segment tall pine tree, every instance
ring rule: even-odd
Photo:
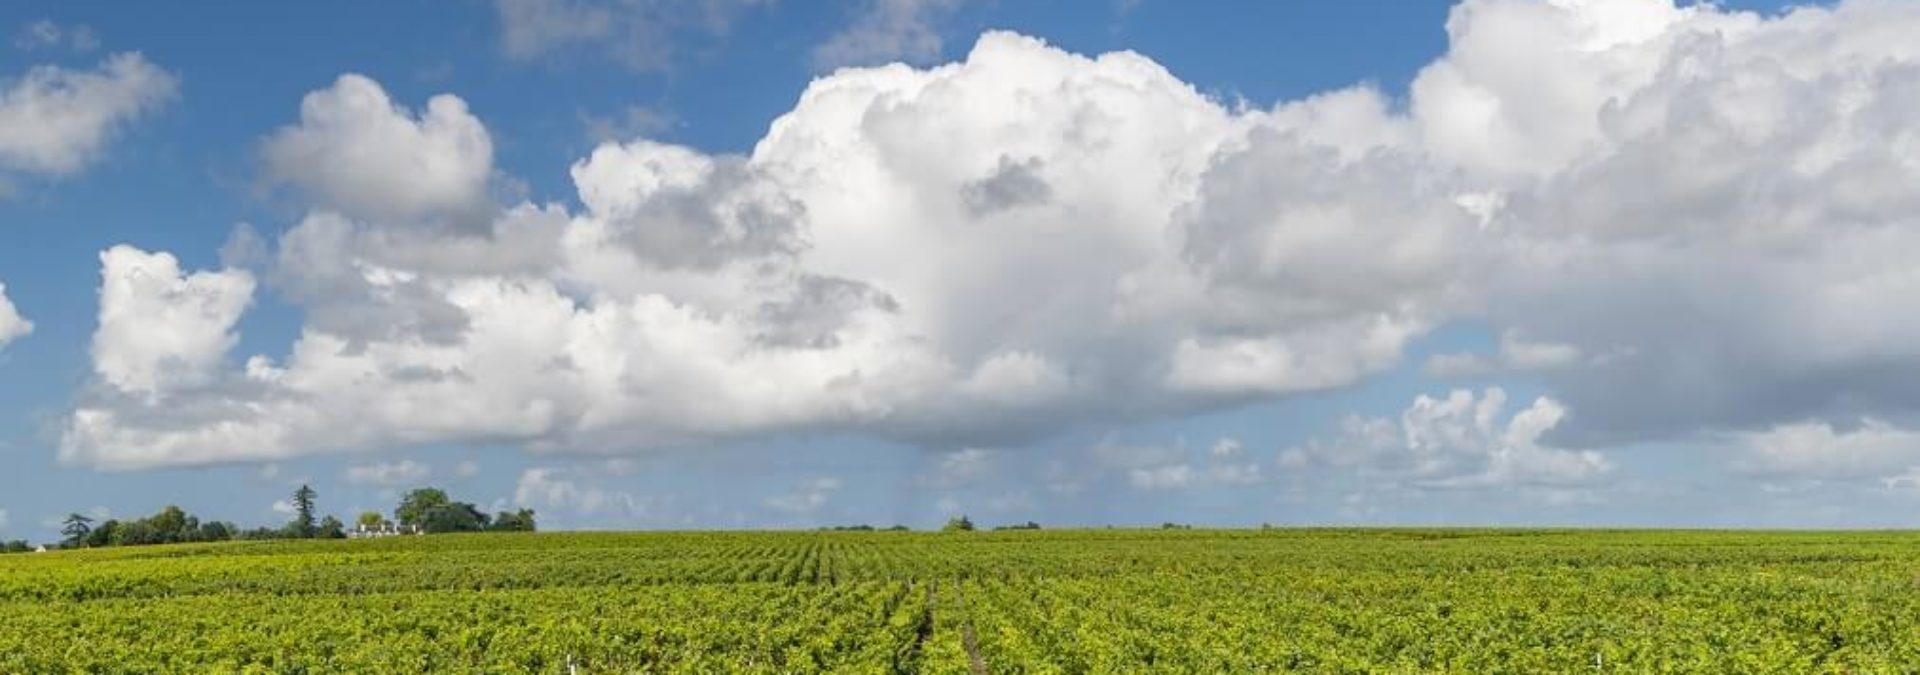
[[[315,500],[318,494],[309,486],[304,484],[294,493],[293,500],[295,519],[291,526],[297,536],[303,538],[311,538],[317,535],[317,527],[315,513]]]

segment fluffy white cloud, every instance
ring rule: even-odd
[[[1905,186],[1919,179],[1920,122],[1906,114],[1920,89],[1920,46],[1903,36],[1920,29],[1920,5],[1867,0],[1795,10],[1773,19],[1696,4],[1681,9],[1659,0],[1533,3],[1491,0],[1461,5],[1450,23],[1453,47],[1414,87],[1414,111],[1433,152],[1483,176],[1498,198],[1488,226],[1511,239],[1486,301],[1495,328],[1603,358],[1604,366],[1553,370],[1544,376],[1557,396],[1582,413],[1555,431],[1555,439],[1580,444],[1699,438],[1814,419],[1837,422],[1912,412],[1920,355],[1912,340],[1916,278],[1908,260],[1920,244],[1920,203]]]
[[[1614,465],[1598,452],[1557,448],[1543,444],[1540,438],[1567,417],[1566,408],[1544,396],[1502,421],[1507,395],[1498,387],[1487,389],[1478,396],[1467,390],[1455,390],[1443,399],[1419,395],[1397,420],[1351,417],[1343,423],[1343,437],[1331,443],[1316,442],[1283,450],[1278,464],[1288,471],[1304,471],[1320,467],[1354,467],[1386,484],[1429,490],[1541,487],[1550,488],[1590,485],[1608,477]]]
[[[740,15],[756,7],[771,4],[771,0],[614,0],[608,3],[590,0],[496,0],[496,11],[501,24],[503,49],[510,58],[527,60],[570,49],[591,48],[628,67],[638,71],[665,70],[673,64],[677,42],[689,37],[687,33],[723,34]]]
[[[177,389],[199,386],[212,382],[237,337],[232,328],[250,302],[255,285],[250,274],[238,270],[183,272],[174,256],[165,252],[151,253],[122,244],[100,254],[102,273],[98,327],[93,339],[92,352],[94,367],[102,381],[120,391],[152,398]]]
[[[59,176],[76,173],[98,157],[107,143],[127,124],[159,107],[175,93],[178,79],[135,52],[111,55],[94,70],[75,70],[52,66],[35,66],[18,78],[0,80],[0,169]]]
[[[605,144],[572,168],[572,175],[590,215],[604,226],[603,234],[655,266],[713,268],[734,260],[792,252],[799,244],[800,203],[785,194],[763,173],[740,158],[712,158],[682,147],[637,141],[627,145]]]
[[[4,349],[8,343],[33,332],[34,324],[21,315],[16,307],[6,295],[6,287],[5,283],[0,283],[0,349]]]
[[[184,273],[173,255],[117,246],[102,253],[99,323],[92,340],[92,360],[98,383],[68,419],[59,454],[64,461],[122,468],[135,468],[183,462],[204,463],[268,457],[235,449],[251,442],[271,442],[256,430],[239,427],[232,418],[256,405],[245,398],[253,392],[237,386],[224,367],[227,353],[238,339],[233,327],[251,300],[255,281],[247,272],[231,270]]]
[[[1337,207],[1346,190],[1399,183],[1414,163],[1390,147],[1359,148],[1347,129],[1328,129],[1316,105],[1379,110],[1379,97],[1364,91],[1268,112],[1233,110],[1203,96],[1147,59],[1128,53],[1084,59],[1017,35],[988,34],[963,64],[923,72],[900,66],[843,72],[816,82],[748,157],[718,156],[647,142],[605,145],[572,168],[584,211],[528,204],[496,211],[487,227],[450,230],[397,219],[462,200],[424,201],[417,176],[373,188],[316,188],[319,210],[279,237],[266,278],[307,311],[308,325],[286,358],[254,357],[200,397],[83,406],[65,441],[69,456],[104,464],[269,459],[331,449],[479,440],[522,442],[538,450],[627,450],[815,428],[849,429],[932,446],[1029,439],[1084,421],[1340,386],[1394,363],[1401,345],[1427,326],[1450,291],[1447,230],[1471,236],[1474,222],[1439,186],[1355,212]],[[303,122],[268,142],[311,148],[323,158],[445,153],[449,147],[394,105],[372,83],[350,77],[308,98]],[[1283,169],[1302,178],[1298,203],[1275,199],[1262,174]],[[1359,276],[1351,271],[1382,254],[1407,271]],[[399,135],[316,132],[365,127],[366,118]],[[465,110],[440,98],[430,109]]]
[[[1431,150],[1463,168],[1498,176],[1537,174],[1561,169],[1609,139],[1600,113],[1658,78],[1669,50],[1695,36],[1711,36],[1723,30],[1737,30],[1754,22],[1751,15],[1726,15],[1709,6],[1678,7],[1669,0],[1475,0],[1456,5],[1446,25],[1451,44],[1446,56],[1425,68],[1412,85],[1413,111]]]
[[[302,102],[300,123],[281,129],[266,140],[261,151],[271,176],[299,187],[321,205],[352,217],[386,222],[483,216],[488,207],[487,184],[492,168],[492,143],[488,132],[460,98],[448,95],[436,96],[417,114],[394,103],[378,83],[357,74],[343,75],[329,88],[309,93]]]
[[[1082,57],[1004,32],[984,35],[961,63],[845,70],[816,80],[746,156],[725,156],[643,141],[603,145],[571,168],[580,204],[492,205],[458,229],[411,222],[484,202],[486,131],[450,96],[416,116],[352,77],[311,97],[303,121],[268,144],[300,137],[315,156],[437,167],[371,185],[301,175],[316,209],[274,242],[263,278],[307,314],[303,333],[286,354],[219,370],[221,350],[183,370],[185,386],[102,366],[102,379],[169,394],[86,400],[62,442],[68,456],[102,464],[181,464],[440,442],[509,442],[541,451],[618,452],[826,429],[939,448],[1010,446],[1081,424],[1168,415],[1351,384],[1400,362],[1408,343],[1446,322],[1486,322],[1503,338],[1498,355],[1457,360],[1465,369],[1538,369],[1554,394],[1505,422],[1479,421],[1493,394],[1424,400],[1400,420],[1357,420],[1345,445],[1398,462],[1406,485],[1580,484],[1607,473],[1602,457],[1566,449],[1632,440],[1714,438],[1811,420],[1903,419],[1920,393],[1920,320],[1915,316],[1920,124],[1908,113],[1920,98],[1920,4],[1858,0],[1769,17],[1657,0],[1468,0],[1453,11],[1449,52],[1422,72],[1403,111],[1366,86],[1259,109],[1212,100],[1137,53]],[[1130,467],[1156,486],[1209,475],[1190,458]],[[590,6],[561,4],[564,19],[597,16]],[[206,335],[228,335],[232,321],[210,320]]]
[[[426,479],[431,473],[430,467],[423,463],[411,459],[388,462],[350,465],[345,472],[345,478],[350,484],[373,485],[387,487],[402,487],[416,484]]]
[[[816,67],[826,70],[844,66],[870,65],[898,60],[914,63],[929,62],[940,58],[943,41],[934,23],[940,18],[956,9],[963,0],[871,0],[861,7],[855,22],[813,50]]]

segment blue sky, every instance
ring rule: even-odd
[[[1676,7],[1664,0],[1230,3],[881,0],[848,3],[505,0],[245,6],[204,13],[144,5],[11,4],[0,8],[0,275],[0,494],[0,537],[46,539],[70,510],[136,517],[168,504],[248,524],[280,521],[275,502],[310,481],[330,512],[390,509],[398,490],[431,483],[489,507],[532,506],[549,526],[595,528],[796,527],[859,522],[929,526],[961,511],[985,522],[1283,524],[1408,523],[1869,527],[1912,524],[1920,453],[1910,378],[1912,205],[1900,197],[1920,125],[1899,114],[1920,62],[1895,29],[1920,25],[1913,3],[1850,2],[1798,11],[1769,1]]]

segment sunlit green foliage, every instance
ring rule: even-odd
[[[774,672],[1048,672],[1405,672],[1506,673],[1632,672],[1911,672],[1920,658],[1920,535],[1901,533],[1798,533],[1276,529],[1255,531],[1117,530],[976,532],[968,536],[891,532],[581,534],[482,534],[352,540],[265,541],[66,551],[0,557],[0,672]]]

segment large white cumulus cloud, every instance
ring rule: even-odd
[[[1410,446],[1478,462],[1451,481],[1581,481],[1606,473],[1600,458],[1552,448],[1757,429],[1841,415],[1853,420],[1909,415],[1920,359],[1913,340],[1915,172],[1920,170],[1920,50],[1920,5],[1870,0],[1767,17],[1655,0],[1469,0],[1452,14],[1450,51],[1419,74],[1404,110],[1366,86],[1256,109],[1210,99],[1140,54],[1077,56],[1013,34],[985,34],[961,63],[844,70],[816,81],[746,156],[718,156],[641,139],[604,145],[571,167],[580,204],[485,204],[492,139],[458,99],[443,95],[413,114],[367,79],[349,78],[309,97],[301,122],[269,140],[268,155],[297,148],[279,174],[313,197],[313,212],[283,234],[259,278],[307,311],[304,332],[285,355],[195,361],[183,386],[107,375],[73,418],[62,447],[68,459],[112,467],[207,462],[448,441],[508,441],[540,450],[613,452],[807,430],[849,431],[943,447],[1019,442],[1088,421],[1158,415],[1351,384],[1398,363],[1408,342],[1449,321],[1484,321],[1511,338],[1511,354],[1448,357],[1459,365],[1540,369],[1556,394],[1503,426],[1474,426],[1475,442]],[[1457,396],[1425,403],[1443,428],[1487,401]],[[456,209],[468,214],[459,228],[436,222]]]
[[[1364,159],[1304,104],[1280,114],[1224,108],[1138,54],[1078,57],[1016,35],[988,34],[965,62],[923,71],[900,66],[843,72],[815,83],[748,156],[716,156],[642,140],[603,146],[572,168],[584,210],[537,204],[497,209],[488,228],[447,229],[419,219],[421,195],[444,194],[445,176],[424,169],[381,173],[377,191],[331,182],[330,162],[349,175],[355,159],[414,154],[407,166],[459,166],[468,187],[484,173],[485,132],[459,123],[461,143],[431,142],[433,122],[413,120],[370,81],[351,77],[308,98],[302,121],[268,143],[313,150],[315,212],[282,236],[263,279],[308,310],[307,328],[287,356],[230,364],[221,381],[168,389],[146,378],[102,377],[105,393],[82,407],[64,442],[68,459],[116,467],[278,457],[323,450],[460,440],[508,440],[541,449],[615,451],[809,429],[846,429],[924,444],[1027,438],[1095,417],[1164,412],[1270,394],[1341,386],[1395,362],[1401,344],[1431,324],[1448,288],[1450,229],[1471,235],[1472,219],[1398,147],[1373,147]],[[1423,189],[1349,212],[1350,191],[1419,179]],[[1299,206],[1267,196],[1258,175],[1283,168],[1302,176]],[[1375,278],[1350,273],[1383,253],[1409,269]],[[466,120],[459,102],[442,96],[429,108]]]
[[[1863,416],[1898,417],[1913,413],[1920,354],[1914,343],[1916,283],[1912,254],[1920,250],[1920,203],[1910,188],[1920,176],[1920,118],[1911,113],[1920,96],[1920,4],[1868,0],[1797,11],[1769,20],[1704,8],[1614,16],[1624,3],[1562,3],[1561,23],[1600,25],[1587,33],[1595,46],[1565,62],[1534,60],[1559,88],[1549,99],[1596,102],[1567,124],[1566,137],[1533,148],[1568,159],[1495,169],[1532,169],[1526,180],[1509,183],[1496,225],[1512,232],[1517,250],[1488,294],[1490,315],[1498,326],[1605,359],[1599,367],[1555,370],[1547,379],[1578,415],[1562,430],[1565,440],[1589,443],[1688,437],[1818,419],[1852,422]],[[1539,91],[1482,89],[1516,116]],[[1496,59],[1489,59],[1479,81],[1505,81]],[[1548,119],[1497,124],[1503,133]],[[1594,67],[1612,74],[1583,80]],[[1489,2],[1480,11],[1506,9]]]

